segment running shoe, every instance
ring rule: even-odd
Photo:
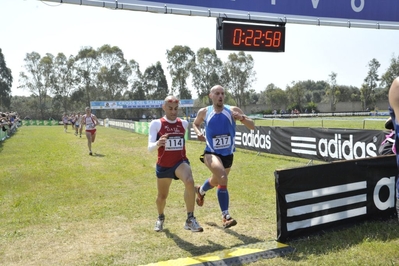
[[[192,218],[187,219],[185,224],[183,229],[190,230],[193,232],[203,232],[203,229],[196,220],[196,218],[194,217],[190,217]]]
[[[222,218],[222,220],[224,229],[226,229],[236,225],[237,223],[238,222],[229,215],[227,215]]]
[[[197,195],[196,200],[197,205],[199,206],[203,206],[204,202],[205,193],[204,195],[201,195],[200,192],[200,186],[195,186],[195,190]]]
[[[92,155],[92,152],[90,150],[89,155]]]
[[[158,218],[155,224],[154,231],[159,232],[163,230],[164,219],[162,219],[162,220]]]

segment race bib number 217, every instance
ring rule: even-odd
[[[213,137],[213,148],[216,149],[222,149],[227,148],[231,146],[231,140],[230,135],[218,135]]]

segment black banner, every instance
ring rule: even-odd
[[[388,217],[395,214],[395,182],[397,171],[395,155],[389,155],[372,158],[343,161],[292,169],[275,171],[275,180],[277,204],[277,227],[278,241],[283,242],[287,240],[344,225],[368,219]]]
[[[374,157],[378,155],[378,149],[381,143],[385,138],[386,132],[379,130],[336,129],[297,127],[258,127],[254,130],[250,130],[241,125],[237,125],[235,143],[236,147],[260,152],[305,158],[315,160],[329,161],[346,160]],[[189,139],[196,139],[197,137],[192,127],[189,135]]]

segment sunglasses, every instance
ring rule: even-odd
[[[174,103],[179,103],[179,100],[175,99],[177,100],[170,99],[165,102]]]

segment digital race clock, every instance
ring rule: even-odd
[[[248,20],[244,21],[240,20],[228,20],[224,18],[217,18],[217,50],[229,50],[250,51],[273,52],[285,52],[285,23],[278,23],[259,21],[254,21]]]

